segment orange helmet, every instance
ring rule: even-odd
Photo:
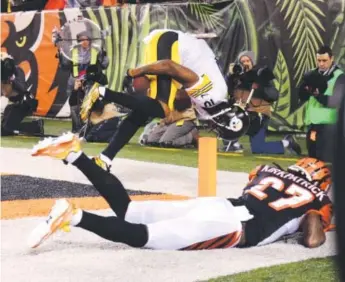
[[[297,174],[302,177],[309,181],[320,188],[324,191],[326,191],[329,189],[331,182],[331,171],[323,161],[313,158],[307,157],[299,160],[296,164],[289,166],[287,170],[293,174]]]

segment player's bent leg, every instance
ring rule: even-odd
[[[129,196],[123,185],[119,179],[114,175],[106,171],[100,167],[86,156],[85,154],[81,154],[81,156],[73,162],[73,165],[77,167],[90,181],[97,190],[101,195],[107,202],[111,208],[119,218],[124,218],[129,204],[131,201]]]
[[[33,148],[32,155],[35,156],[48,156],[66,161],[74,165],[86,176],[101,195],[108,203],[117,216],[121,218],[124,218],[129,204],[131,200],[122,184],[117,177],[104,170],[91,160],[82,152],[79,138],[72,133],[68,133],[56,138],[47,138],[40,142]]]
[[[159,102],[155,100],[151,99],[147,97],[142,97],[148,99],[142,99],[143,102],[142,105],[143,108],[137,109],[132,111],[128,116],[119,126],[111,139],[108,145],[102,153],[102,155],[106,156],[108,159],[112,160],[116,155],[130,140],[141,126],[145,125],[150,118],[155,117],[164,117],[164,112]]]
[[[200,202],[194,206],[184,215],[180,217],[147,224],[148,232],[149,235],[147,244],[144,246],[148,248],[166,250],[197,250],[235,247],[240,241],[242,233],[242,225],[238,215],[231,203],[222,198],[199,198]]]
[[[83,211],[83,214],[80,222],[76,226],[94,233],[103,238],[114,242],[123,243],[133,247],[143,247],[147,243],[148,239],[148,234],[146,225],[140,224],[133,224],[116,217],[105,217],[97,215]]]

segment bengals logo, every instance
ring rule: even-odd
[[[29,91],[38,99],[38,107],[35,114],[41,116],[55,116],[61,109],[67,100],[65,96],[68,72],[59,70],[58,61],[55,57],[57,50],[51,41],[51,31],[55,26],[60,27],[60,22],[59,13],[48,13],[26,12],[25,13],[1,14],[1,22],[2,26],[1,35],[1,51],[5,52],[12,56],[17,64],[24,71]]]

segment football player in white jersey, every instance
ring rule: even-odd
[[[119,93],[103,87],[94,87],[85,98],[81,111],[82,120],[86,120],[95,101],[102,98],[105,102],[114,102],[132,110],[117,130],[108,146],[95,161],[105,169],[109,169],[112,160],[124,145],[128,142],[138,129],[150,119],[156,117],[163,118],[168,115],[170,111],[182,111],[194,105],[199,115],[199,119],[206,119],[219,111],[219,105],[227,105],[227,85],[217,64],[214,53],[204,40],[198,39],[192,35],[177,31],[163,29],[165,30],[154,30],[144,39],[145,47],[144,66],[128,70],[125,85],[127,89],[134,89],[131,85],[136,77],[144,77],[148,80],[149,88],[142,91],[135,90],[132,94]]]
[[[80,170],[90,181],[94,187],[107,202],[116,215],[107,217],[97,215],[75,207],[66,199],[58,200],[52,209],[48,218],[35,228],[29,239],[29,247],[37,247],[58,229],[68,230],[71,226],[81,228],[113,242],[124,243],[133,247],[142,247],[161,250],[194,250],[239,247],[248,247],[269,244],[301,229],[303,236],[303,245],[312,248],[322,245],[326,239],[325,232],[331,227],[332,211],[332,204],[327,194],[331,181],[331,172],[324,162],[311,158],[305,158],[300,160],[286,170],[267,165],[259,166],[249,174],[249,183],[244,184],[243,195],[235,200],[221,197],[202,197],[176,201],[132,201],[124,187],[116,176],[104,170],[82,152],[79,138],[70,133],[57,138],[47,138],[33,147],[32,156],[47,156],[66,161]]]

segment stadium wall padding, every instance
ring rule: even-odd
[[[238,52],[245,50],[252,50],[256,53],[258,65],[267,65],[273,69],[276,77],[274,83],[280,94],[280,98],[273,106],[274,111],[270,126],[270,130],[287,131],[303,129],[303,120],[305,113],[305,104],[299,104],[297,95],[299,83],[305,72],[316,66],[315,53],[321,45],[326,44],[332,46],[337,64],[345,68],[345,0],[228,0],[209,3],[190,2],[183,4],[160,4],[126,5],[118,7],[78,10],[80,9],[66,9],[62,11],[22,12],[1,15],[1,45],[2,51],[8,52],[23,69],[26,74],[28,85],[39,101],[38,109],[35,115],[51,117],[69,117],[68,99],[66,91],[68,72],[61,70],[55,57],[57,51],[50,39],[53,27],[61,27],[65,22],[81,13],[104,29],[110,26],[111,34],[105,41],[105,47],[111,63],[106,71],[111,89],[121,90],[123,77],[126,70],[140,64],[143,59],[143,45],[141,41],[150,31],[159,28],[177,29],[196,34],[216,35],[207,40],[219,60],[220,67],[225,74],[231,62],[235,62]]]

